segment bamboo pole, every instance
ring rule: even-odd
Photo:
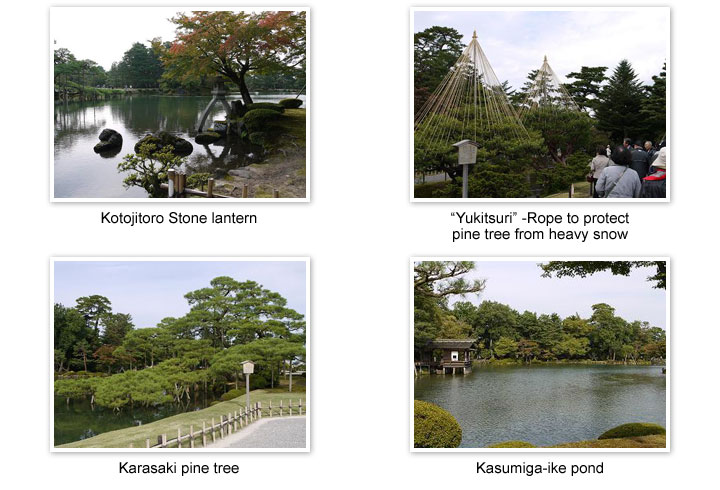
[[[272,402],[270,399],[269,404],[269,417],[272,417],[273,413],[272,415]]]
[[[178,427],[177,432],[177,447],[178,449],[182,448],[182,440],[181,431],[180,427]]]
[[[205,447],[206,447],[207,443],[206,430],[206,425],[205,421],[203,421],[202,434],[202,446]]]
[[[213,443],[214,443],[216,439],[215,432],[215,427],[214,418],[211,418],[211,434]]]
[[[273,198],[279,198],[279,191],[278,189],[274,189],[273,194]]]
[[[248,187],[249,187],[247,183],[246,182],[243,186],[242,194],[242,198],[247,198],[248,196]]]
[[[146,448],[150,448],[150,440],[148,437],[146,440]]]
[[[178,196],[183,196],[185,190],[186,182],[186,174],[182,171],[178,176],[178,191],[177,189]]]
[[[209,178],[208,181],[208,185],[207,196],[208,198],[212,198],[213,196],[214,185],[215,181],[214,178]]]
[[[189,433],[190,441],[189,447],[192,448],[194,448],[194,438],[193,425],[190,425]]]

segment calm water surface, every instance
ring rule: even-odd
[[[111,409],[96,407],[91,407],[89,400],[72,400],[68,406],[64,397],[54,396],[54,445],[59,445],[85,439],[102,433],[148,423],[180,413],[206,408],[215,398],[200,399],[187,406],[181,406],[174,404],[168,404],[149,408],[137,407],[133,409],[125,408],[119,412],[115,412]]]
[[[485,447],[491,444],[511,440],[523,440],[541,446],[596,438],[605,431],[620,424],[632,422],[650,422],[666,426],[666,380],[660,366],[606,366],[570,365],[483,367],[475,365],[470,375],[439,375],[423,376],[415,381],[415,398],[437,404],[452,413],[461,425],[463,432],[462,447]]]
[[[229,145],[223,140],[208,146],[199,145],[194,142],[195,128],[212,96],[186,96],[134,95],[100,102],[86,102],[56,103],[54,109],[54,196],[60,198],[132,198],[147,197],[144,190],[137,187],[125,189],[122,183],[125,175],[117,172],[117,165],[127,153],[132,153],[136,142],[148,133],[153,133],[162,130],[171,132],[190,141],[194,147],[192,154],[188,157],[186,166],[195,172],[207,172],[222,177],[222,172],[248,165],[259,157],[259,148],[236,141]],[[104,128],[114,129],[123,135],[123,147],[117,154],[100,156],[92,150],[99,141],[98,136]],[[253,102],[275,102],[296,94],[265,93],[253,93]],[[224,109],[217,103],[205,126],[212,126],[212,119],[224,119]],[[229,100],[240,98],[239,95],[228,95]]]

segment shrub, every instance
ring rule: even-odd
[[[268,109],[255,109],[247,112],[243,118],[243,121],[249,134],[254,132],[267,130],[273,126],[273,122],[277,120],[281,115],[279,112]]]
[[[414,400],[414,446],[417,448],[451,448],[458,447],[462,439],[462,430],[458,422],[450,413],[438,406],[424,401]]]
[[[216,400],[212,401],[209,405],[210,407],[211,405],[211,407],[216,405],[220,403],[222,401],[218,400]]]
[[[605,432],[598,437],[599,440],[606,439],[636,437],[650,435],[666,434],[666,429],[658,424],[648,423],[627,423],[611,429]]]
[[[513,440],[511,441],[507,441],[495,444],[488,446],[490,448],[535,448],[536,446],[528,442],[524,441]]]
[[[280,101],[279,100],[279,105],[285,108],[294,109],[298,108],[302,106],[303,102],[301,99],[297,98],[287,98],[289,99],[284,99]]]
[[[257,131],[249,134],[249,139],[251,143],[262,146],[264,144],[266,136],[266,133],[261,131]]]
[[[259,103],[252,103],[247,106],[247,110],[263,109],[267,109],[276,111],[280,113],[284,113],[285,107],[279,104],[264,102]]]
[[[220,398],[223,401],[227,401],[238,397],[244,394],[244,391],[242,391],[238,389],[232,389],[227,392],[223,394]]]
[[[195,173],[187,176],[186,183],[187,188],[198,189],[203,190],[205,185],[207,185],[208,179],[210,178],[210,174],[205,172],[200,173]]]

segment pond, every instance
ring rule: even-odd
[[[660,366],[574,365],[543,365],[490,367],[474,365],[471,375],[425,375],[415,381],[415,399],[432,402],[449,411],[460,423],[463,433],[462,447],[485,447],[492,444],[512,440],[526,441],[538,446],[544,446],[596,438],[606,430],[628,422],[650,422],[666,426],[666,380]]]
[[[117,172],[117,165],[127,153],[132,153],[136,142],[148,133],[153,133],[161,130],[170,132],[186,139],[193,144],[193,152],[186,160],[186,167],[194,172],[206,172],[220,178],[229,170],[245,166],[259,159],[261,148],[244,143],[236,139],[228,146],[223,139],[211,145],[200,145],[194,142],[195,130],[203,111],[211,99],[211,96],[132,95],[98,102],[56,102],[54,109],[54,198],[142,198],[147,196],[144,190],[138,187],[125,189],[123,185],[124,174]],[[118,131],[123,137],[123,148],[115,155],[98,155],[92,149],[99,141],[98,136],[104,127]],[[275,102],[297,95],[286,93],[252,93],[253,102]],[[204,127],[211,126],[213,119],[224,119],[224,110],[220,104],[216,104]],[[240,95],[230,94],[228,100],[239,99]],[[301,94],[300,99],[305,100],[305,96]]]
[[[180,413],[207,408],[214,399],[210,398],[204,399],[200,398],[186,406],[182,406],[175,404],[166,404],[155,407],[143,407],[125,408],[117,413],[110,409],[91,406],[89,399],[81,400],[71,400],[68,405],[64,397],[54,396],[54,442],[56,446],[92,437],[102,433],[148,423]]]

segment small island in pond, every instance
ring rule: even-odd
[[[534,447],[605,448],[666,448],[666,261],[548,261],[540,263],[523,261],[423,261],[414,263],[414,447],[419,448],[530,448]]]

